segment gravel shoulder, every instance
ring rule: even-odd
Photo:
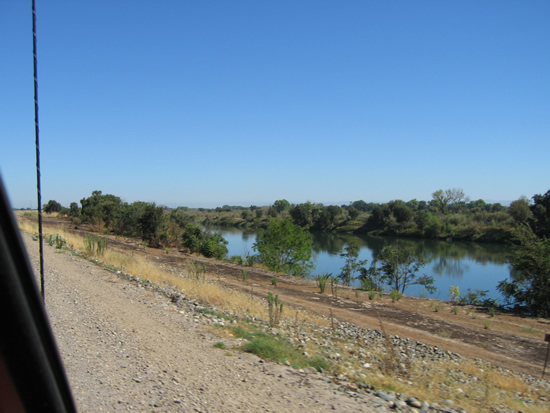
[[[341,391],[323,375],[304,372],[261,360],[254,355],[228,350],[217,349],[212,346],[219,341],[190,309],[178,307],[165,296],[151,291],[71,254],[45,245],[46,307],[79,411],[86,412],[112,411],[215,412],[291,412],[304,409],[317,412],[333,411],[380,412],[389,411],[387,403],[376,397],[352,395]],[[38,275],[38,244],[27,234],[22,234],[34,270]]]

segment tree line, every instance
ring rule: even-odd
[[[223,226],[247,228],[265,228],[270,220],[290,217],[294,224],[311,231],[335,232],[428,239],[457,240],[483,242],[506,243],[513,235],[514,229],[520,224],[540,225],[541,215],[539,211],[544,195],[533,195],[533,202],[524,196],[506,206],[499,203],[488,203],[481,199],[471,202],[461,189],[452,188],[447,190],[439,189],[432,194],[432,199],[428,201],[419,201],[415,199],[409,201],[395,200],[385,203],[370,203],[360,200],[341,206],[309,202],[293,204],[284,199],[275,201],[273,205],[261,207],[256,206],[242,207],[224,205],[214,209],[187,210],[188,214],[195,220],[206,226]]]
[[[435,190],[430,201],[394,201],[384,204],[369,204],[363,201],[356,201],[346,206],[326,206],[309,202],[293,205],[285,200],[279,200],[269,207],[224,207],[218,210],[202,210],[198,216],[185,206],[172,209],[140,201],[128,204],[119,197],[97,191],[80,201],[81,207],[74,201],[67,209],[51,199],[44,207],[44,212],[58,212],[71,218],[75,225],[88,224],[92,230],[132,237],[139,237],[151,247],[184,247],[191,252],[224,260],[227,254],[227,243],[219,233],[208,231],[203,225],[214,222],[225,212],[242,221],[252,220],[260,230],[254,248],[257,254],[248,258],[251,262],[259,262],[274,271],[300,276],[310,276],[312,247],[310,230],[334,230],[342,225],[382,235],[414,236],[420,234],[439,238],[448,236],[457,239],[469,239],[465,234],[476,240],[499,240],[512,243],[514,249],[509,261],[513,269],[511,280],[504,280],[496,287],[507,297],[509,305],[536,315],[550,316],[550,191],[532,197],[532,202],[524,196],[513,202],[509,207],[477,201],[469,201],[461,189]],[[410,251],[385,248],[367,269],[366,263],[357,261],[357,247],[350,243],[340,253],[347,261],[338,277],[345,284],[349,284],[355,279],[373,288],[383,283],[402,293],[408,285],[419,284],[430,290],[433,278],[416,274],[425,264],[423,257]],[[491,233],[496,233],[499,237],[487,237]]]

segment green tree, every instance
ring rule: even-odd
[[[404,248],[394,248],[391,246],[386,246],[375,259],[382,264],[378,270],[382,273],[381,280],[392,288],[403,293],[408,286],[413,285],[422,285],[431,293],[437,289],[433,286],[434,281],[433,277],[425,275],[417,276],[417,272],[427,264],[423,256],[415,253],[412,249]]]
[[[463,203],[468,201],[468,197],[467,197],[462,189],[458,188],[452,188],[444,191],[440,189],[434,192],[432,195],[433,198],[431,202],[438,210],[445,214],[451,209],[458,209],[456,208],[451,208],[455,205],[459,205]]]
[[[340,274],[338,276],[344,285],[350,285],[354,278],[356,273],[360,273],[362,268],[364,269],[364,267],[369,260],[358,260],[359,252],[359,245],[355,242],[351,242],[346,245],[340,255],[342,257],[345,259],[345,263],[341,270]]]
[[[521,223],[525,222],[532,217],[532,213],[529,206],[530,203],[528,197],[522,196],[517,200],[512,202],[509,207],[508,212],[514,219],[516,222]]]
[[[49,200],[48,203],[43,206],[43,211],[47,213],[60,212],[63,208],[63,206],[61,204],[54,200]]]
[[[253,249],[258,252],[258,261],[266,265],[270,270],[278,272],[284,272],[292,275],[304,277],[309,274],[313,266],[311,259],[312,255],[312,241],[311,236],[308,231],[294,224],[290,218],[286,218],[282,220],[274,220],[270,221],[266,229],[262,231],[258,234],[257,241],[253,244]]]
[[[507,299],[508,303],[522,309],[535,316],[550,317],[550,239],[537,237],[530,227],[523,225],[516,230],[516,244],[513,248],[510,263],[512,267],[511,276],[511,281],[505,280],[500,282],[496,287]]]
[[[276,200],[273,205],[273,208],[279,213],[290,210],[291,206],[291,204],[285,199],[281,199],[283,200]]]
[[[107,229],[111,229],[111,227],[115,225],[121,211],[122,203],[121,199],[119,197],[109,194],[103,195],[101,191],[93,191],[91,196],[87,198],[83,198],[80,202],[82,206],[81,213],[84,221],[94,224],[103,223]]]
[[[356,220],[360,214],[360,210],[354,207],[350,207],[348,210],[348,213],[351,220]]]
[[[301,227],[309,227],[313,225],[314,221],[313,213],[314,209],[314,205],[310,202],[305,202],[307,203],[298,204],[291,208],[290,215],[294,221],[295,224]]]
[[[211,257],[219,259],[223,259],[227,255],[228,251],[226,246],[228,242],[224,239],[220,233],[211,233],[194,224],[187,224],[182,237],[183,246],[193,253],[198,253],[206,257]]]
[[[394,217],[399,224],[403,224],[409,221],[413,217],[413,212],[409,206],[400,200],[396,200],[390,202],[388,206],[391,210]]]
[[[550,238],[550,190],[543,195],[538,194],[533,196],[534,203],[531,207],[532,214],[533,212],[534,221],[532,226],[534,231],[539,237],[543,237]]]
[[[326,207],[322,206],[320,207],[318,216],[315,223],[315,227],[320,230],[329,231],[333,230],[337,223],[337,219],[341,212],[341,208],[339,206],[331,205]]]
[[[73,218],[76,218],[80,216],[80,208],[79,208],[77,203],[76,202],[72,202],[70,205],[68,215]]]
[[[151,246],[159,247],[158,236],[158,230],[161,224],[163,216],[163,208],[154,204],[156,203],[152,203],[145,206],[141,214],[137,219],[138,232],[139,236]]]

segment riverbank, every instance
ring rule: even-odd
[[[268,324],[265,312],[257,316],[250,313],[251,307],[247,304],[240,304],[241,311],[231,310],[228,316],[259,323],[258,327],[275,336],[287,337],[304,352],[312,354],[316,350],[335,366],[325,373],[330,380],[351,392],[366,394],[380,392],[392,399],[386,403],[407,402],[398,398],[400,393],[432,404],[454,399],[455,407],[471,405],[481,407],[466,409],[473,412],[494,406],[502,411],[524,410],[540,401],[544,407],[544,386],[539,383],[533,387],[525,373],[535,376],[540,375],[545,347],[542,339],[550,324],[547,320],[535,319],[527,320],[505,314],[488,315],[483,308],[460,306],[456,314],[449,303],[407,297],[395,303],[385,295],[381,300],[371,300],[366,296],[344,287],[335,294],[320,294],[313,281],[278,275],[277,288],[271,284],[274,274],[260,269],[248,268],[248,279],[242,280],[243,267],[179,253],[174,250],[149,249],[134,241],[109,237],[109,249],[119,250],[126,255],[147,257],[158,266],[176,274],[198,277],[192,269],[203,268],[207,271],[198,278],[223,287],[242,291],[250,297],[264,302],[268,291],[278,294],[281,301],[285,303],[285,316],[280,325],[273,330]],[[184,298],[192,299],[216,313],[228,312],[220,299],[193,298],[195,287],[178,292]],[[240,342],[223,328],[213,327],[227,322],[217,316],[205,317],[219,336],[218,340],[229,348]],[[504,393],[521,404],[521,408],[501,406],[493,399],[483,396],[488,388],[502,400]],[[426,380],[417,376],[429,371],[429,377],[436,377],[436,384],[427,385],[426,396],[419,397],[418,387],[426,388]],[[429,370],[430,354],[455,354],[458,359],[444,358]],[[388,353],[396,366],[388,373]],[[324,320],[320,323],[313,323],[307,313]],[[488,364],[475,367],[477,358]],[[498,380],[500,376],[509,378],[503,383]],[[475,388],[466,387],[472,381]],[[425,347],[428,354],[419,351]]]

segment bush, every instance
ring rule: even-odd
[[[497,287],[507,298],[508,303],[533,315],[544,317],[550,317],[550,238],[539,239],[528,226],[520,226],[516,233],[516,240],[517,244],[514,248],[510,261],[512,268],[512,281],[505,280],[500,282]]]

